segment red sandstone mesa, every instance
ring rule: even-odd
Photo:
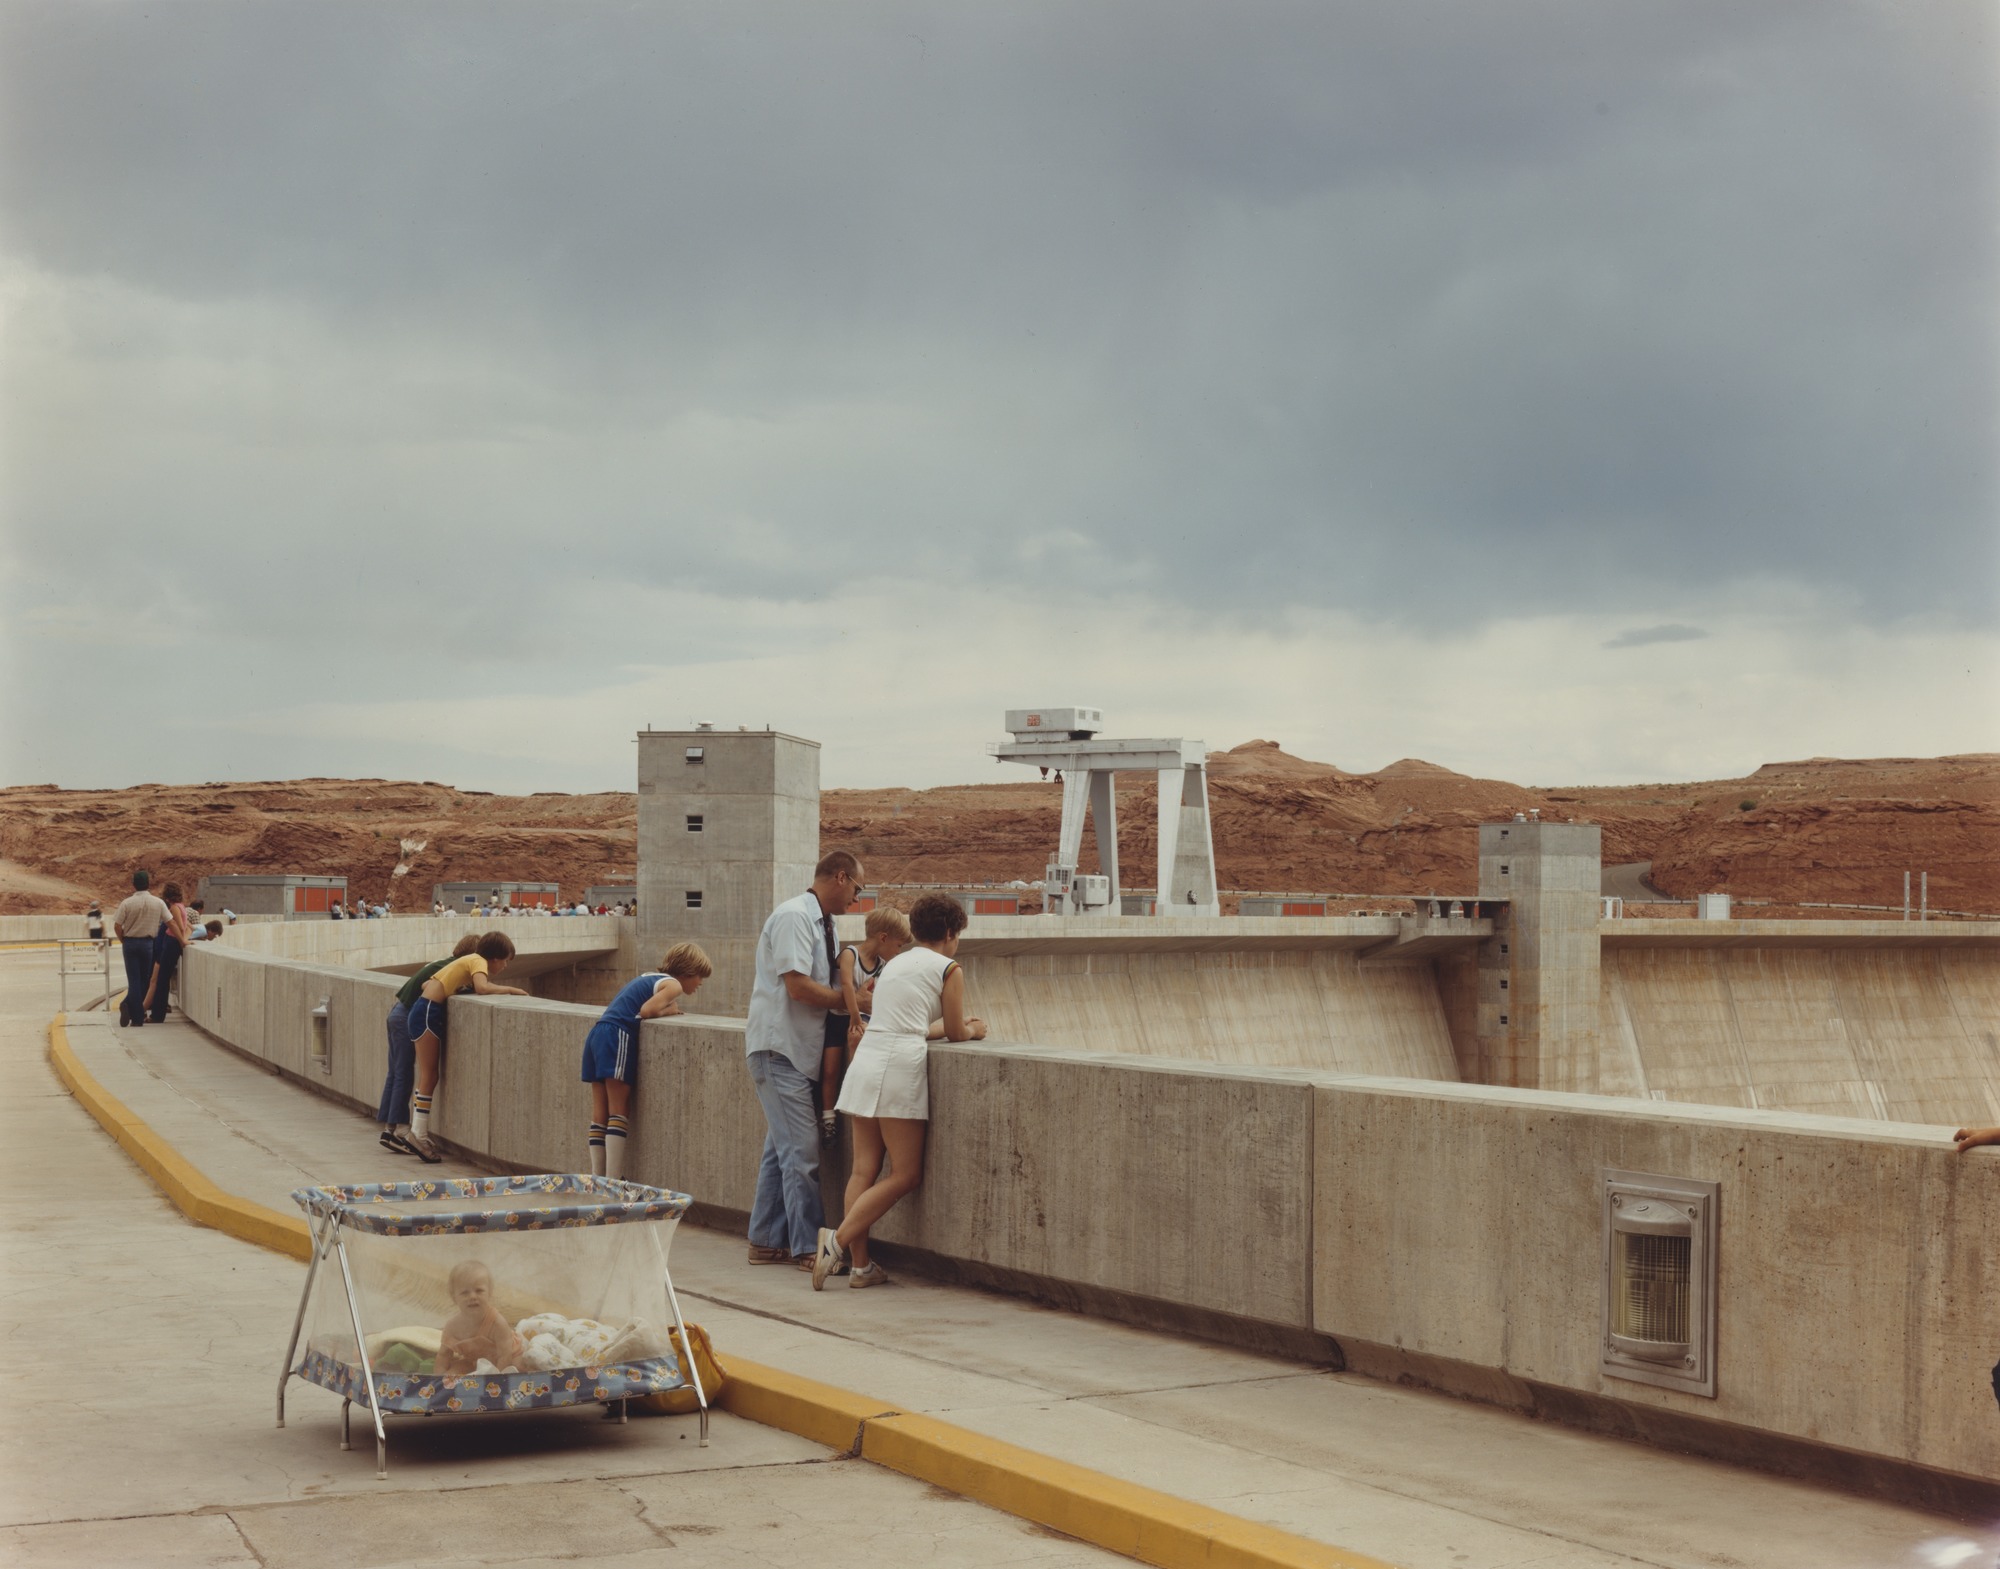
[[[1472,891],[1477,824],[1529,810],[1603,825],[1605,863],[1652,861],[1652,883],[1679,898],[1720,890],[1747,899],[1895,904],[1905,869],[1929,871],[1933,907],[2000,912],[2000,755],[1768,764],[1742,779],[1612,787],[1534,788],[1470,777],[1412,758],[1363,774],[1290,756],[1270,741],[1253,741],[1211,756],[1211,798],[1219,878],[1228,889],[1375,894]],[[432,882],[492,878],[557,881],[573,897],[587,885],[628,881],[634,872],[636,808],[633,794],[494,796],[423,782],[309,780],[72,792],[39,785],[0,790],[0,912],[79,911],[90,898],[116,897],[135,861],[185,884],[205,873],[283,871],[344,874],[355,897],[391,897],[404,912],[428,908]],[[980,882],[1038,878],[1054,846],[1061,809],[1054,784],[1015,780],[928,790],[829,790],[822,798],[823,837],[858,848],[876,882]],[[1154,818],[1149,785],[1121,792],[1121,852],[1127,869],[1150,867]],[[405,878],[391,879],[403,838],[426,840]]]

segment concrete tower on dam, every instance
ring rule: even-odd
[[[693,1011],[740,1014],[747,1007],[756,939],[773,907],[808,887],[819,855],[819,743],[770,730],[725,730],[704,726],[689,730],[639,732],[637,743],[639,937],[642,963],[652,964],[665,944],[686,938],[700,943],[716,963],[717,975],[690,1006]]]
[[[1593,824],[1560,824],[1521,817],[1479,828],[1478,890],[1481,901],[1494,901],[1494,933],[1480,944],[1478,963],[1478,1037],[1480,1081],[1529,1089],[1596,1091],[1600,1008],[1601,828]]]

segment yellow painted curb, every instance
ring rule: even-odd
[[[850,1454],[860,1453],[864,1428],[871,1419],[894,1414],[892,1407],[865,1397],[732,1355],[720,1361],[726,1379],[717,1404],[735,1415],[797,1434],[831,1449]]]
[[[718,1358],[726,1378],[716,1404],[733,1415],[790,1432],[1162,1569],[1391,1569],[1382,1562],[1024,1449],[929,1416],[902,1412],[880,1401],[738,1357]],[[49,1061],[74,1096],[190,1219],[302,1261],[310,1257],[310,1234],[304,1222],[221,1191],[82,1067],[67,1040],[64,1014],[49,1025]]]
[[[1388,1569],[1381,1562],[1012,1445],[925,1415],[895,1414],[866,1422],[860,1452],[865,1459],[1132,1558],[1171,1569]]]
[[[76,1099],[191,1220],[303,1261],[310,1257],[310,1235],[304,1221],[223,1192],[104,1087],[80,1064],[67,1040],[65,1015],[58,1014],[49,1025],[49,1059],[58,1076]]]

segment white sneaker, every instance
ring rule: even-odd
[[[845,1251],[837,1241],[836,1233],[831,1228],[821,1228],[818,1235],[818,1242],[812,1268],[812,1286],[815,1291],[823,1290],[825,1280],[838,1267],[846,1263]]]
[[[849,1289],[863,1289],[890,1283],[890,1278],[879,1264],[871,1261],[868,1266],[852,1272],[848,1282]]]

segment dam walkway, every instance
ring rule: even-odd
[[[608,1424],[580,1411],[395,1426],[388,1482],[376,1482],[370,1454],[338,1450],[336,1399],[295,1385],[288,1428],[272,1428],[271,1397],[304,1266],[184,1219],[62,1087],[45,1058],[57,983],[49,955],[0,955],[0,1069],[6,1088],[0,1320],[16,1352],[13,1395],[0,1426],[0,1563],[318,1566],[636,1564],[678,1545],[705,1562],[1113,1563],[1112,1555],[780,1431],[720,1414],[707,1451],[678,1420]],[[735,1354],[1406,1569],[1606,1569],[1620,1566],[1806,1567],[1991,1561],[2000,1536],[1929,1514],[1555,1426],[1445,1397],[911,1277],[883,1291],[813,1293],[795,1270],[747,1267],[742,1239],[683,1225],[673,1247],[676,1285],[726,1363]],[[178,1019],[137,1032],[88,1012],[68,1017],[68,1043],[88,1071],[223,1190],[285,1212],[301,1182],[409,1179],[421,1168],[378,1151],[371,1123],[233,1053]]]

